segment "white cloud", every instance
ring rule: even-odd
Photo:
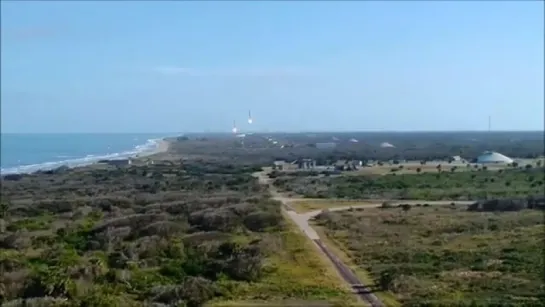
[[[167,75],[196,76],[227,77],[270,77],[293,76],[301,76],[311,74],[308,70],[297,68],[287,68],[283,67],[277,68],[232,68],[210,69],[201,69],[173,66],[157,66],[152,70],[160,74]]]

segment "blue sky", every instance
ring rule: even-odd
[[[487,130],[487,117],[492,116],[492,130],[542,130],[544,126],[544,10],[542,1],[376,2],[289,2],[285,1],[201,2],[169,2],[151,1],[129,2],[59,2],[1,1],[1,132],[153,132],[230,131],[234,119],[241,130],[271,131],[332,130],[368,131],[381,130]],[[249,108],[254,118],[251,128],[246,122]]]

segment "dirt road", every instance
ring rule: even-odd
[[[337,271],[340,276],[345,280],[359,297],[373,307],[381,307],[385,305],[372,293],[368,287],[361,282],[354,272],[335,255],[321,240],[317,232],[309,225],[309,220],[319,214],[323,210],[317,210],[300,214],[295,211],[289,203],[297,200],[290,198],[281,195],[272,185],[272,180],[268,177],[266,172],[260,172],[254,174],[258,179],[260,183],[269,187],[272,198],[282,203],[283,205],[282,209],[300,229],[330,261],[332,265]],[[335,211],[340,210],[348,210],[350,206],[342,207],[335,208]],[[356,209],[359,206],[351,206]]]

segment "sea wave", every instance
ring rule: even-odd
[[[67,159],[65,160],[48,162],[37,164],[25,165],[15,166],[17,167],[1,168],[0,171],[1,175],[13,174],[30,173],[38,171],[49,170],[55,169],[62,166],[73,167],[77,167],[89,165],[97,162],[101,160],[105,160],[124,159],[135,156],[154,152],[159,145],[159,142],[163,139],[159,138],[160,139],[148,139],[146,143],[136,146],[131,150],[116,153],[112,153],[101,155],[88,155],[82,158]]]

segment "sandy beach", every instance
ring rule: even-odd
[[[153,151],[153,154],[164,153],[168,151],[170,144],[170,142],[165,140],[166,139],[159,140],[156,148],[157,149]]]
[[[170,142],[164,139],[157,141],[157,145],[154,150],[146,152],[140,153],[135,157],[137,159],[147,157],[154,156],[167,153],[170,145]]]

